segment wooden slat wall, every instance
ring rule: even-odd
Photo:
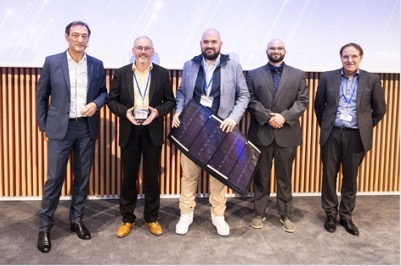
[[[0,130],[0,197],[41,196],[46,177],[47,145],[38,129],[35,116],[35,96],[41,68],[14,68],[0,67],[0,115],[1,119]],[[399,116],[400,108],[400,74],[380,74],[385,93],[388,111],[383,120],[374,130],[373,148],[366,156],[360,168],[358,183],[358,191],[363,192],[398,192],[400,184]],[[122,172],[118,139],[118,118],[111,113],[105,106],[100,112],[100,136],[97,142],[94,162],[91,177],[89,194],[93,196],[118,196],[122,178]],[[301,118],[304,145],[298,148],[294,163],[293,182],[293,191],[299,193],[307,193],[320,192],[321,176],[320,150],[318,142],[319,138],[319,130],[313,109],[313,101],[320,75],[318,72],[308,72],[307,79],[310,91],[310,103],[308,109]],[[180,191],[180,180],[181,172],[179,160],[180,152],[166,139],[172,122],[170,114],[165,121],[165,143],[163,147],[160,168],[160,178],[161,194],[166,195],[178,195]],[[69,164],[63,188],[62,195],[69,195],[73,180],[71,164]],[[199,180],[197,192],[201,195],[208,195],[208,176],[205,172]],[[174,90],[178,88],[181,77],[181,70],[171,70],[171,80]],[[240,124],[241,132],[246,133],[249,123],[249,114],[246,114]],[[114,70],[106,69],[107,85],[109,88]],[[275,181],[273,177],[271,184],[271,191],[275,193]],[[236,194],[228,188],[227,193]],[[141,185],[141,174],[137,182]],[[249,190],[252,194],[252,184]],[[340,177],[337,184],[341,183]]]

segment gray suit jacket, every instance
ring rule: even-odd
[[[373,128],[383,117],[386,112],[386,106],[383,89],[381,86],[379,76],[360,69],[360,73],[357,91],[357,120],[360,134],[364,149],[366,151],[370,150],[372,146]],[[341,68],[323,73],[319,81],[315,99],[315,113],[321,129],[320,138],[320,145],[324,145],[328,139],[334,124],[339,103],[341,74]]]
[[[227,63],[221,66],[220,105],[218,112],[218,116],[224,119],[228,117],[239,123],[247,107],[249,100],[249,93],[243,73],[241,65],[236,61],[230,59]],[[180,114],[184,108],[184,107],[193,97],[196,79],[199,71],[200,65],[192,60],[185,62],[183,70],[181,82],[176,95],[176,114]]]
[[[66,52],[62,53],[46,57],[40,76],[36,98],[36,115],[40,131],[46,131],[46,136],[51,139],[63,140],[66,135],[69,121],[70,103],[70,82],[67,57]],[[97,104],[98,110],[105,104],[107,96],[107,89],[105,83],[105,73],[102,61],[88,55],[87,56],[88,82],[87,103],[93,102]],[[93,139],[97,139],[98,135],[98,115],[96,114],[88,119],[91,137]]]
[[[268,64],[248,72],[247,82],[250,93],[250,101],[248,106],[248,110],[251,115],[251,120],[248,132],[248,136],[251,142],[257,145],[264,146],[268,146],[275,140],[278,145],[282,147],[295,147],[302,144],[302,135],[299,118],[307,108],[309,101],[308,88],[306,84],[305,73],[300,70],[284,64],[279,86],[276,96],[273,100],[273,79]],[[270,112],[279,113],[286,119],[283,127],[279,129],[275,129],[269,126],[268,121],[271,117]]]

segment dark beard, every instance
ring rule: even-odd
[[[267,55],[270,62],[277,63],[278,63],[284,60],[284,56],[280,55],[277,59],[270,55]]]
[[[211,54],[207,54],[207,53],[202,51],[202,54],[205,59],[209,60],[213,60],[217,59],[217,58],[219,55],[220,51],[216,51],[215,53]]]

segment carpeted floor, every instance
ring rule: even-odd
[[[118,200],[88,200],[84,222],[92,234],[92,240],[86,241],[80,240],[69,228],[68,213],[70,200],[61,201],[55,215],[55,225],[51,231],[52,249],[50,253],[44,255],[36,249],[38,213],[40,201],[4,201],[0,201],[0,264],[89,264],[93,265],[108,264],[126,264],[215,265],[229,264],[246,265],[320,265],[324,264],[341,265],[400,265],[400,195],[358,195],[357,205],[353,215],[353,220],[360,230],[360,236],[351,236],[339,224],[336,232],[332,234],[325,231],[323,224],[325,217],[321,208],[319,196],[300,196],[294,197],[293,219],[296,224],[296,230],[293,234],[283,231],[275,206],[274,196],[269,204],[267,222],[262,229],[254,229],[249,225],[253,215],[252,197],[228,198],[226,219],[231,228],[231,236],[220,238],[211,222],[208,198],[198,198],[194,221],[187,235],[182,236],[175,234],[175,226],[179,217],[178,198],[163,198],[159,219],[164,229],[164,235],[157,237],[150,234],[143,220],[143,199],[140,200],[136,212],[138,218],[135,227],[127,237],[120,239],[114,235],[121,221],[118,209]]]

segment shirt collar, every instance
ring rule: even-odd
[[[138,70],[135,64],[135,60],[132,65],[132,70],[135,72],[141,72],[139,69]],[[147,70],[147,71],[151,71],[153,69],[153,65],[151,61],[150,64]],[[145,70],[144,72],[146,72]]]
[[[67,58],[69,62],[74,62],[76,63],[71,56],[68,51],[68,48],[66,51]],[[87,61],[87,57],[85,52],[83,57],[78,63],[82,62],[86,62]]]
[[[282,63],[278,66],[273,66],[272,64],[268,63],[269,69],[272,71],[276,69],[280,70],[278,71],[282,71],[282,70],[284,66],[284,62]]]
[[[356,73],[355,73],[353,77],[358,76],[359,76],[360,72],[360,69],[358,69]],[[342,67],[341,70],[341,76],[346,77],[346,74],[345,76],[344,71]]]

